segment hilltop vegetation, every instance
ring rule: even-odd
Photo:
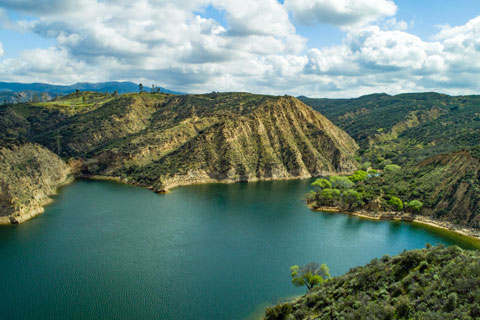
[[[354,268],[344,275],[329,280],[314,288],[297,300],[266,309],[265,320],[293,319],[326,319],[330,320],[367,319],[422,319],[426,320],[443,319],[480,319],[480,254],[476,251],[465,251],[456,246],[444,247],[439,246],[418,250],[406,251],[399,255],[391,257],[387,255],[379,259],[374,259],[366,266]]]
[[[399,165],[417,163],[431,156],[459,151],[466,150],[478,155],[480,124],[480,96],[460,96],[456,97],[435,93],[412,93],[393,96],[382,94],[369,95],[354,99],[313,99],[302,97],[298,98],[323,114],[335,124],[343,129],[359,143],[363,160],[376,164],[380,164],[387,159]]]
[[[46,147],[64,160],[75,160],[77,175],[86,177],[99,176],[145,187],[160,193],[179,185],[210,182],[227,182],[284,179],[351,172],[358,167],[354,155],[358,147],[353,139],[320,114],[293,97],[280,97],[239,93],[214,93],[203,95],[176,95],[152,93],[114,95],[91,92],[76,92],[49,102],[25,104],[9,104],[0,106],[0,125],[5,129],[0,132],[0,146],[10,148],[27,143],[32,143]]]
[[[394,96],[383,94],[370,95],[354,99],[313,99],[302,97],[300,99],[320,111],[353,137],[360,146],[358,161],[361,162],[363,170],[374,169],[379,173],[357,184],[353,187],[361,196],[357,208],[369,210],[402,211],[407,209],[404,204],[419,200],[423,205],[418,213],[433,218],[476,228],[480,227],[480,96],[463,96],[455,97],[434,93],[413,93]],[[326,203],[318,195],[310,197],[314,205],[322,206]],[[403,208],[390,204],[392,197],[401,200]]]

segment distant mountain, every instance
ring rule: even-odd
[[[18,93],[28,91],[39,93],[47,93],[52,95],[67,94],[74,92],[77,90],[83,91],[106,92],[112,93],[116,90],[121,94],[125,93],[138,92],[139,90],[139,84],[131,82],[124,82],[110,81],[112,82],[90,83],[78,83],[71,85],[55,85],[43,83],[33,83],[29,84],[23,83],[16,83],[0,82],[0,95],[4,95],[7,93]],[[183,94],[185,93],[177,92],[160,87],[158,87],[162,93],[179,94]],[[145,84],[145,91],[149,92],[151,88]]]

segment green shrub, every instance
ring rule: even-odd
[[[358,170],[354,172],[352,176],[349,177],[350,180],[355,183],[361,181],[365,180],[368,176],[367,172],[366,172],[362,170]]]
[[[385,166],[384,169],[387,172],[391,172],[398,171],[402,168],[398,165],[393,164],[389,164]]]
[[[396,197],[391,197],[388,203],[395,211],[399,211],[403,210],[403,204],[402,200]]]
[[[312,186],[316,186],[321,188],[320,189],[332,188],[332,184],[327,180],[322,178],[320,179],[318,179],[311,184]]]
[[[354,184],[348,177],[344,176],[331,176],[329,179],[330,182],[334,188],[343,190],[352,188],[354,185]]]
[[[421,210],[423,206],[423,203],[421,201],[417,200],[413,200],[408,203],[408,207],[411,211],[415,213],[419,213]]]

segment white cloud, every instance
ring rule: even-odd
[[[472,20],[463,26],[444,27],[432,41],[425,41],[405,31],[407,23],[391,18],[374,25],[362,24],[394,14],[396,8],[392,1],[309,1],[315,5],[330,8],[331,17],[339,17],[334,24],[345,26],[357,26],[347,30],[342,44],[321,49],[305,47],[305,39],[297,34],[294,26],[289,19],[287,8],[307,8],[303,1],[286,1],[284,6],[273,0],[186,0],[181,2],[172,0],[103,0],[62,1],[64,7],[61,11],[45,13],[36,0],[23,1],[25,10],[39,17],[33,20],[16,22],[21,30],[28,29],[42,36],[55,39],[56,45],[50,48],[24,51],[19,57],[0,60],[0,78],[7,81],[69,83],[80,81],[131,80],[146,84],[153,83],[177,90],[189,92],[232,91],[336,97],[348,97],[375,92],[436,91],[451,93],[471,93],[480,91],[480,81],[477,76],[480,67],[480,17]],[[210,5],[225,14],[226,25],[197,14]],[[0,5],[13,8],[17,2],[0,0]],[[294,12],[298,20],[300,9]],[[75,10],[68,9],[73,5],[77,6]],[[314,21],[320,21],[317,14]]]
[[[285,6],[292,11],[296,21],[307,24],[322,23],[345,27],[364,25],[379,19],[395,15],[397,8],[394,2],[390,0],[285,0]]]
[[[4,51],[2,43],[0,41],[0,57],[4,55]]]

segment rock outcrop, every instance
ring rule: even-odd
[[[29,219],[43,212],[43,207],[51,201],[50,196],[55,194],[58,187],[63,184],[69,181],[69,175],[70,171],[68,165],[56,155],[42,146],[31,144],[25,144],[20,146],[0,147],[0,224],[19,223]]]

